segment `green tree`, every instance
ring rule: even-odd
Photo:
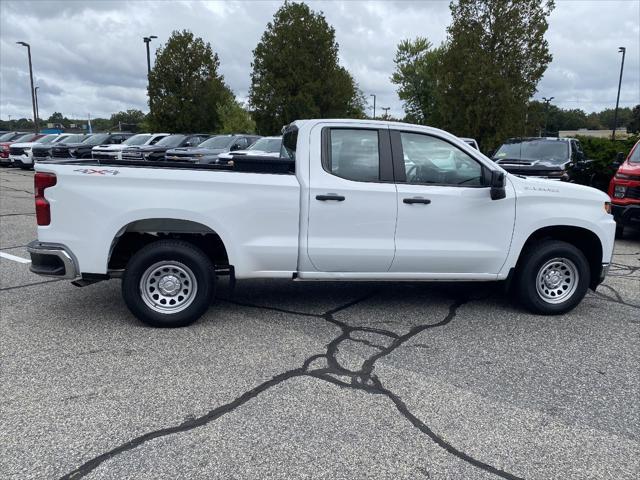
[[[604,129],[614,129],[615,109],[613,108],[608,108],[598,113],[599,120]],[[626,126],[631,119],[632,115],[632,110],[629,108],[623,108],[618,108],[617,129]]]
[[[222,125],[221,133],[255,133],[256,125],[250,113],[232,96],[230,96],[227,101],[222,104],[219,111],[221,119]]]
[[[62,113],[58,112],[54,112],[47,120],[47,123],[62,124],[67,122],[68,120],[64,117]]]
[[[627,130],[632,133],[640,133],[640,104],[634,107],[632,111],[631,116],[627,124]]]
[[[112,114],[110,118],[111,123],[114,128],[118,127],[120,125],[124,129],[131,129],[135,130],[137,126],[141,124],[145,119],[145,115],[142,111],[135,109],[127,109],[126,111],[122,111]]]
[[[210,132],[218,131],[222,127],[219,108],[230,92],[218,70],[220,60],[210,45],[186,30],[182,31],[174,31],[165,45],[157,50],[155,64],[149,78],[149,99],[150,109],[149,124],[157,131],[187,132],[191,131]]]
[[[404,40],[398,45],[394,61],[395,70],[391,77],[391,81],[398,86],[398,96],[403,101],[407,122],[422,124],[429,124],[436,127],[439,123],[438,108],[438,68],[443,52],[443,48],[433,48],[431,42],[423,37],[417,37],[414,41]]]
[[[535,92],[538,83],[552,58],[544,36],[548,27],[547,18],[555,5],[552,0],[460,0],[451,3],[452,22],[448,29],[448,36],[443,55],[441,73],[438,77],[440,94],[439,109],[443,127],[461,136],[476,137],[485,148],[493,148],[507,136],[521,135],[524,129],[528,102]]]
[[[364,117],[364,99],[351,74],[338,63],[338,45],[335,39],[335,32],[321,13],[315,13],[305,3],[286,3],[277,10],[254,51],[249,98],[258,132],[262,134],[272,134],[280,132],[282,126],[296,119],[330,117]]]

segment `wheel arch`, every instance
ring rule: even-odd
[[[564,241],[578,248],[585,256],[590,268],[590,288],[595,289],[600,282],[602,269],[603,247],[602,242],[598,235],[590,229],[578,226],[564,225],[553,225],[539,228],[530,234],[520,250],[517,262],[515,268],[517,270],[526,251],[531,248],[537,243],[550,239]]]
[[[157,217],[133,220],[122,227],[113,237],[108,253],[107,268],[112,271],[124,269],[129,259],[142,248],[155,241],[165,239],[177,239],[189,242],[201,249],[211,260],[214,265],[227,268],[230,264],[228,249],[221,235],[210,227],[197,221],[174,218]]]

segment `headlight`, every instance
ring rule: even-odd
[[[624,198],[626,193],[627,187],[623,185],[615,185],[614,192],[614,197],[617,198]]]
[[[631,177],[632,176],[621,173],[616,173],[615,176],[615,178],[622,179],[630,179]]]
[[[24,152],[29,153],[33,150],[32,149],[31,147],[28,147],[24,149]]]

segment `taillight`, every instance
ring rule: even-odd
[[[51,221],[50,208],[49,202],[45,199],[44,194],[46,188],[56,185],[57,181],[55,174],[38,172],[34,176],[35,204],[36,217],[38,226],[44,226],[49,225]]]

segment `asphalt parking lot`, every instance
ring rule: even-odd
[[[606,282],[571,313],[560,317],[538,317],[520,310],[496,285],[370,284],[299,283],[276,281],[239,281],[233,294],[222,284],[219,299],[196,325],[175,331],[146,328],[129,313],[120,299],[120,281],[114,280],[78,289],[65,281],[49,281],[29,273],[25,245],[35,237],[31,172],[3,168],[0,172],[0,251],[9,256],[0,258],[0,439],[0,477],[16,479],[69,478],[112,479],[206,478],[449,479],[503,478],[552,479],[632,479],[640,472],[640,233],[631,232],[616,244],[614,265]]]

